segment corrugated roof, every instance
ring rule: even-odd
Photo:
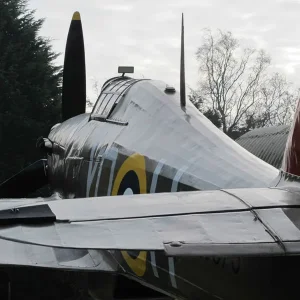
[[[277,168],[281,167],[282,160],[289,131],[290,125],[282,125],[280,126],[268,127],[255,129],[245,134],[236,140],[237,143],[253,154],[261,159]]]

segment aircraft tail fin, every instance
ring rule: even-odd
[[[75,12],[72,19],[69,30],[66,46],[64,64],[62,98],[62,117],[63,121],[80,114],[85,113],[86,105],[86,81],[85,58],[84,42],[81,19],[79,12]]]
[[[285,172],[290,173],[290,174],[300,176],[300,101],[299,99],[298,103],[294,118],[289,134],[287,141],[281,169]]]

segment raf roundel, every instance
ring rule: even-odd
[[[119,170],[115,179],[112,191],[112,195],[121,195],[142,194],[147,193],[147,187],[145,166],[145,158],[141,155],[137,154],[133,154],[125,160]],[[146,265],[147,251],[139,251],[136,253],[132,251],[129,252],[125,251],[121,251],[122,255],[124,259],[132,271],[138,276],[143,276],[146,270]]]

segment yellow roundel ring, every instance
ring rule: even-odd
[[[147,193],[147,186],[146,175],[145,166],[146,168],[145,162],[145,158],[141,155],[137,154],[133,154],[125,160],[119,170],[115,179],[111,195],[118,195],[120,190],[121,185],[123,180],[128,173],[133,171],[138,179],[138,184],[139,190],[135,192],[141,194]],[[121,251],[123,257],[126,262],[133,272],[138,276],[143,276],[146,270],[146,263],[147,251],[140,251],[138,257],[134,258],[129,255],[127,251]]]

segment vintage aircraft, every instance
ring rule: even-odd
[[[161,81],[131,78],[124,75],[113,78],[104,83],[101,93],[91,113],[85,113],[85,65],[83,39],[80,15],[76,12],[71,23],[65,54],[62,106],[62,123],[54,126],[47,138],[39,139],[38,144],[47,156],[47,160],[41,160],[0,185],[0,265],[41,267],[91,272],[91,276],[97,275],[90,292],[97,299],[113,299],[116,275],[136,282],[176,299],[291,299],[298,295],[298,279],[300,243],[300,106],[298,106],[287,144],[282,169],[279,171],[248,152],[220,131],[185,98],[184,71],[184,34],[182,21],[180,93]],[[49,182],[59,198],[23,199],[26,195]],[[120,68],[120,72],[128,73],[132,68]],[[111,289],[111,293],[104,293],[103,288]]]

